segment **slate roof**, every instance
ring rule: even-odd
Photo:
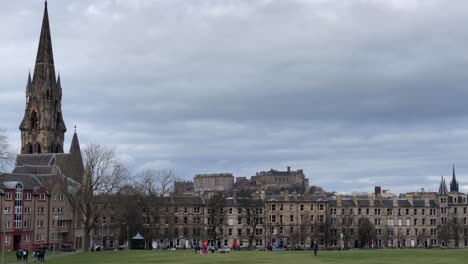
[[[362,200],[364,199],[357,200],[358,204],[357,206],[356,205],[352,199],[347,198],[343,198],[341,202],[343,207],[369,207],[370,205],[370,200]],[[398,203],[398,207],[425,207],[425,200],[414,200],[412,206],[410,203],[407,199],[398,199],[397,202]],[[374,203],[374,207],[393,207],[393,199],[384,199],[381,201],[375,198]],[[335,198],[332,198],[328,201],[330,206],[337,206],[337,202]],[[429,201],[429,206],[432,207],[436,207],[437,205],[436,201],[432,200]]]
[[[75,151],[73,154],[69,153],[60,153],[38,154],[23,154],[17,155],[16,162],[16,167],[13,172],[15,173],[36,174],[60,174],[60,173],[76,181],[82,183],[81,179],[83,175],[84,170],[81,155],[81,153]],[[78,142],[75,133],[74,138],[75,145]],[[72,150],[76,150],[77,147],[72,145]]]
[[[39,175],[47,175],[56,174],[58,173],[57,168],[54,167],[56,166],[36,166],[26,165],[24,166],[19,166],[14,169],[12,173],[24,174]]]
[[[52,159],[55,154],[21,154],[16,156],[16,166],[33,165],[42,166],[46,166],[50,165]]]
[[[3,183],[6,182],[20,182],[24,185],[23,186],[24,189],[33,190],[33,189],[41,186],[41,184],[37,178],[33,176],[29,175],[21,174],[16,174],[7,173],[3,174],[0,174],[0,189],[5,191],[6,187]]]
[[[175,204],[182,205],[203,205],[204,202],[202,198],[197,196],[196,197],[182,196],[174,196],[176,197],[172,197],[172,204],[177,205]]]

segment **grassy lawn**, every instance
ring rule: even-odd
[[[267,252],[253,251],[249,252],[245,251],[222,254],[219,253],[206,255],[199,255],[190,250],[164,251],[130,251],[108,252],[79,253],[75,255],[49,260],[48,263],[65,263],[69,264],[88,263],[111,263],[115,264],[140,263],[169,263],[173,264],[192,263],[196,264],[223,263],[227,264],[255,263],[309,264],[314,263],[369,263],[376,264],[397,263],[399,264],[410,263],[414,264],[421,263],[427,264],[432,263],[449,263],[451,264],[468,262],[468,249],[458,250],[443,250],[433,249],[431,250],[360,250],[337,252],[339,251],[329,252],[321,251],[317,257],[313,256],[313,252]]]

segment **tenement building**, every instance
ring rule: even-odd
[[[1,216],[1,233],[0,240],[6,250],[27,249],[31,250],[39,247],[51,247],[62,248],[67,247],[82,248],[83,229],[78,225],[76,213],[66,196],[65,188],[73,188],[82,182],[83,164],[78,136],[74,133],[69,153],[64,153],[64,140],[66,129],[62,115],[61,105],[62,91],[60,77],[56,78],[47,5],[46,2],[33,76],[28,76],[26,87],[26,104],[24,117],[19,127],[21,134],[21,153],[17,156],[14,170],[10,173],[0,174],[0,202],[3,209]]]
[[[323,248],[333,249],[356,248],[463,248],[468,247],[468,203],[466,194],[454,191],[449,192],[443,178],[437,192],[421,192],[389,197],[380,192],[358,195],[315,195],[285,191],[279,194],[269,194],[263,191],[240,195],[235,193],[231,196],[219,192],[207,198],[202,195],[161,197],[152,202],[131,207],[141,208],[138,212],[142,219],[130,227],[131,233],[140,232],[147,240],[147,245],[155,245],[159,248],[175,247],[180,248],[191,248],[203,241],[207,241],[211,245],[221,247],[239,247],[262,248],[270,246],[289,249],[293,248],[300,249],[310,246],[315,241]]]

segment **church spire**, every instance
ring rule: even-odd
[[[76,182],[82,183],[84,178],[83,179],[84,167],[83,162],[80,145],[78,138],[78,136],[76,131],[76,127],[75,125],[75,130],[72,141],[70,147],[70,165],[73,169],[74,168],[70,175],[69,176],[73,178]]]
[[[444,196],[448,195],[447,185],[446,187],[445,179],[442,177],[441,176],[441,180],[438,192],[439,197],[440,196]]]
[[[37,53],[35,66],[34,70],[33,81],[36,87],[41,87],[45,84],[47,77],[55,81],[55,71],[53,53],[51,37],[50,29],[48,12],[47,1],[45,1],[45,5],[42,24],[39,43]],[[50,76],[47,76],[47,71],[49,71]]]
[[[453,166],[452,179],[450,183],[450,192],[458,192],[459,190],[458,182],[457,182],[455,174],[455,168],[453,164]]]
[[[32,75],[32,81],[29,75],[26,91],[26,107],[24,116],[19,128],[21,132],[21,154],[63,153],[64,140],[64,136],[66,129],[62,114],[61,105],[62,91],[60,78],[56,79],[48,12],[47,0],[45,2],[44,11],[34,71]]]
[[[26,89],[26,96],[29,96],[31,92],[32,88],[32,83],[31,74],[29,71],[28,78]]]

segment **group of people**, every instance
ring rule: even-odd
[[[16,255],[17,261],[23,261],[27,262],[28,261],[28,257],[29,253],[27,249],[22,249],[24,250],[17,250]]]
[[[195,252],[196,253],[205,254],[209,253],[213,253],[218,249],[216,244],[215,247],[208,246],[208,242],[206,241],[204,241],[201,246],[197,244],[194,246]]]
[[[209,246],[207,241],[204,241],[201,246],[197,244],[194,245],[195,254],[196,253],[205,254],[209,253],[213,253],[217,251],[218,249],[218,245],[216,244],[213,246],[215,247]],[[319,248],[317,241],[313,241],[312,245],[311,243],[311,248],[313,251],[315,256],[317,256]],[[269,243],[266,249],[269,251],[273,251],[277,246],[276,242],[272,243],[274,244]]]
[[[317,256],[319,247],[317,241],[313,241],[312,245],[311,243],[311,248],[313,251],[315,256]],[[276,243],[276,242],[272,243],[269,243],[266,249],[267,251],[271,251],[275,250],[278,246]]]
[[[43,248],[38,248],[33,251],[33,255],[35,259],[35,262],[45,262],[45,260],[46,248],[42,247]],[[28,258],[29,252],[27,249],[21,249],[23,250],[18,250],[16,253],[17,261],[19,262],[23,261],[24,262],[28,262]]]
[[[46,248],[42,247],[44,248],[36,249],[34,250],[33,254],[36,259],[36,261],[41,262],[45,262],[45,260]]]

